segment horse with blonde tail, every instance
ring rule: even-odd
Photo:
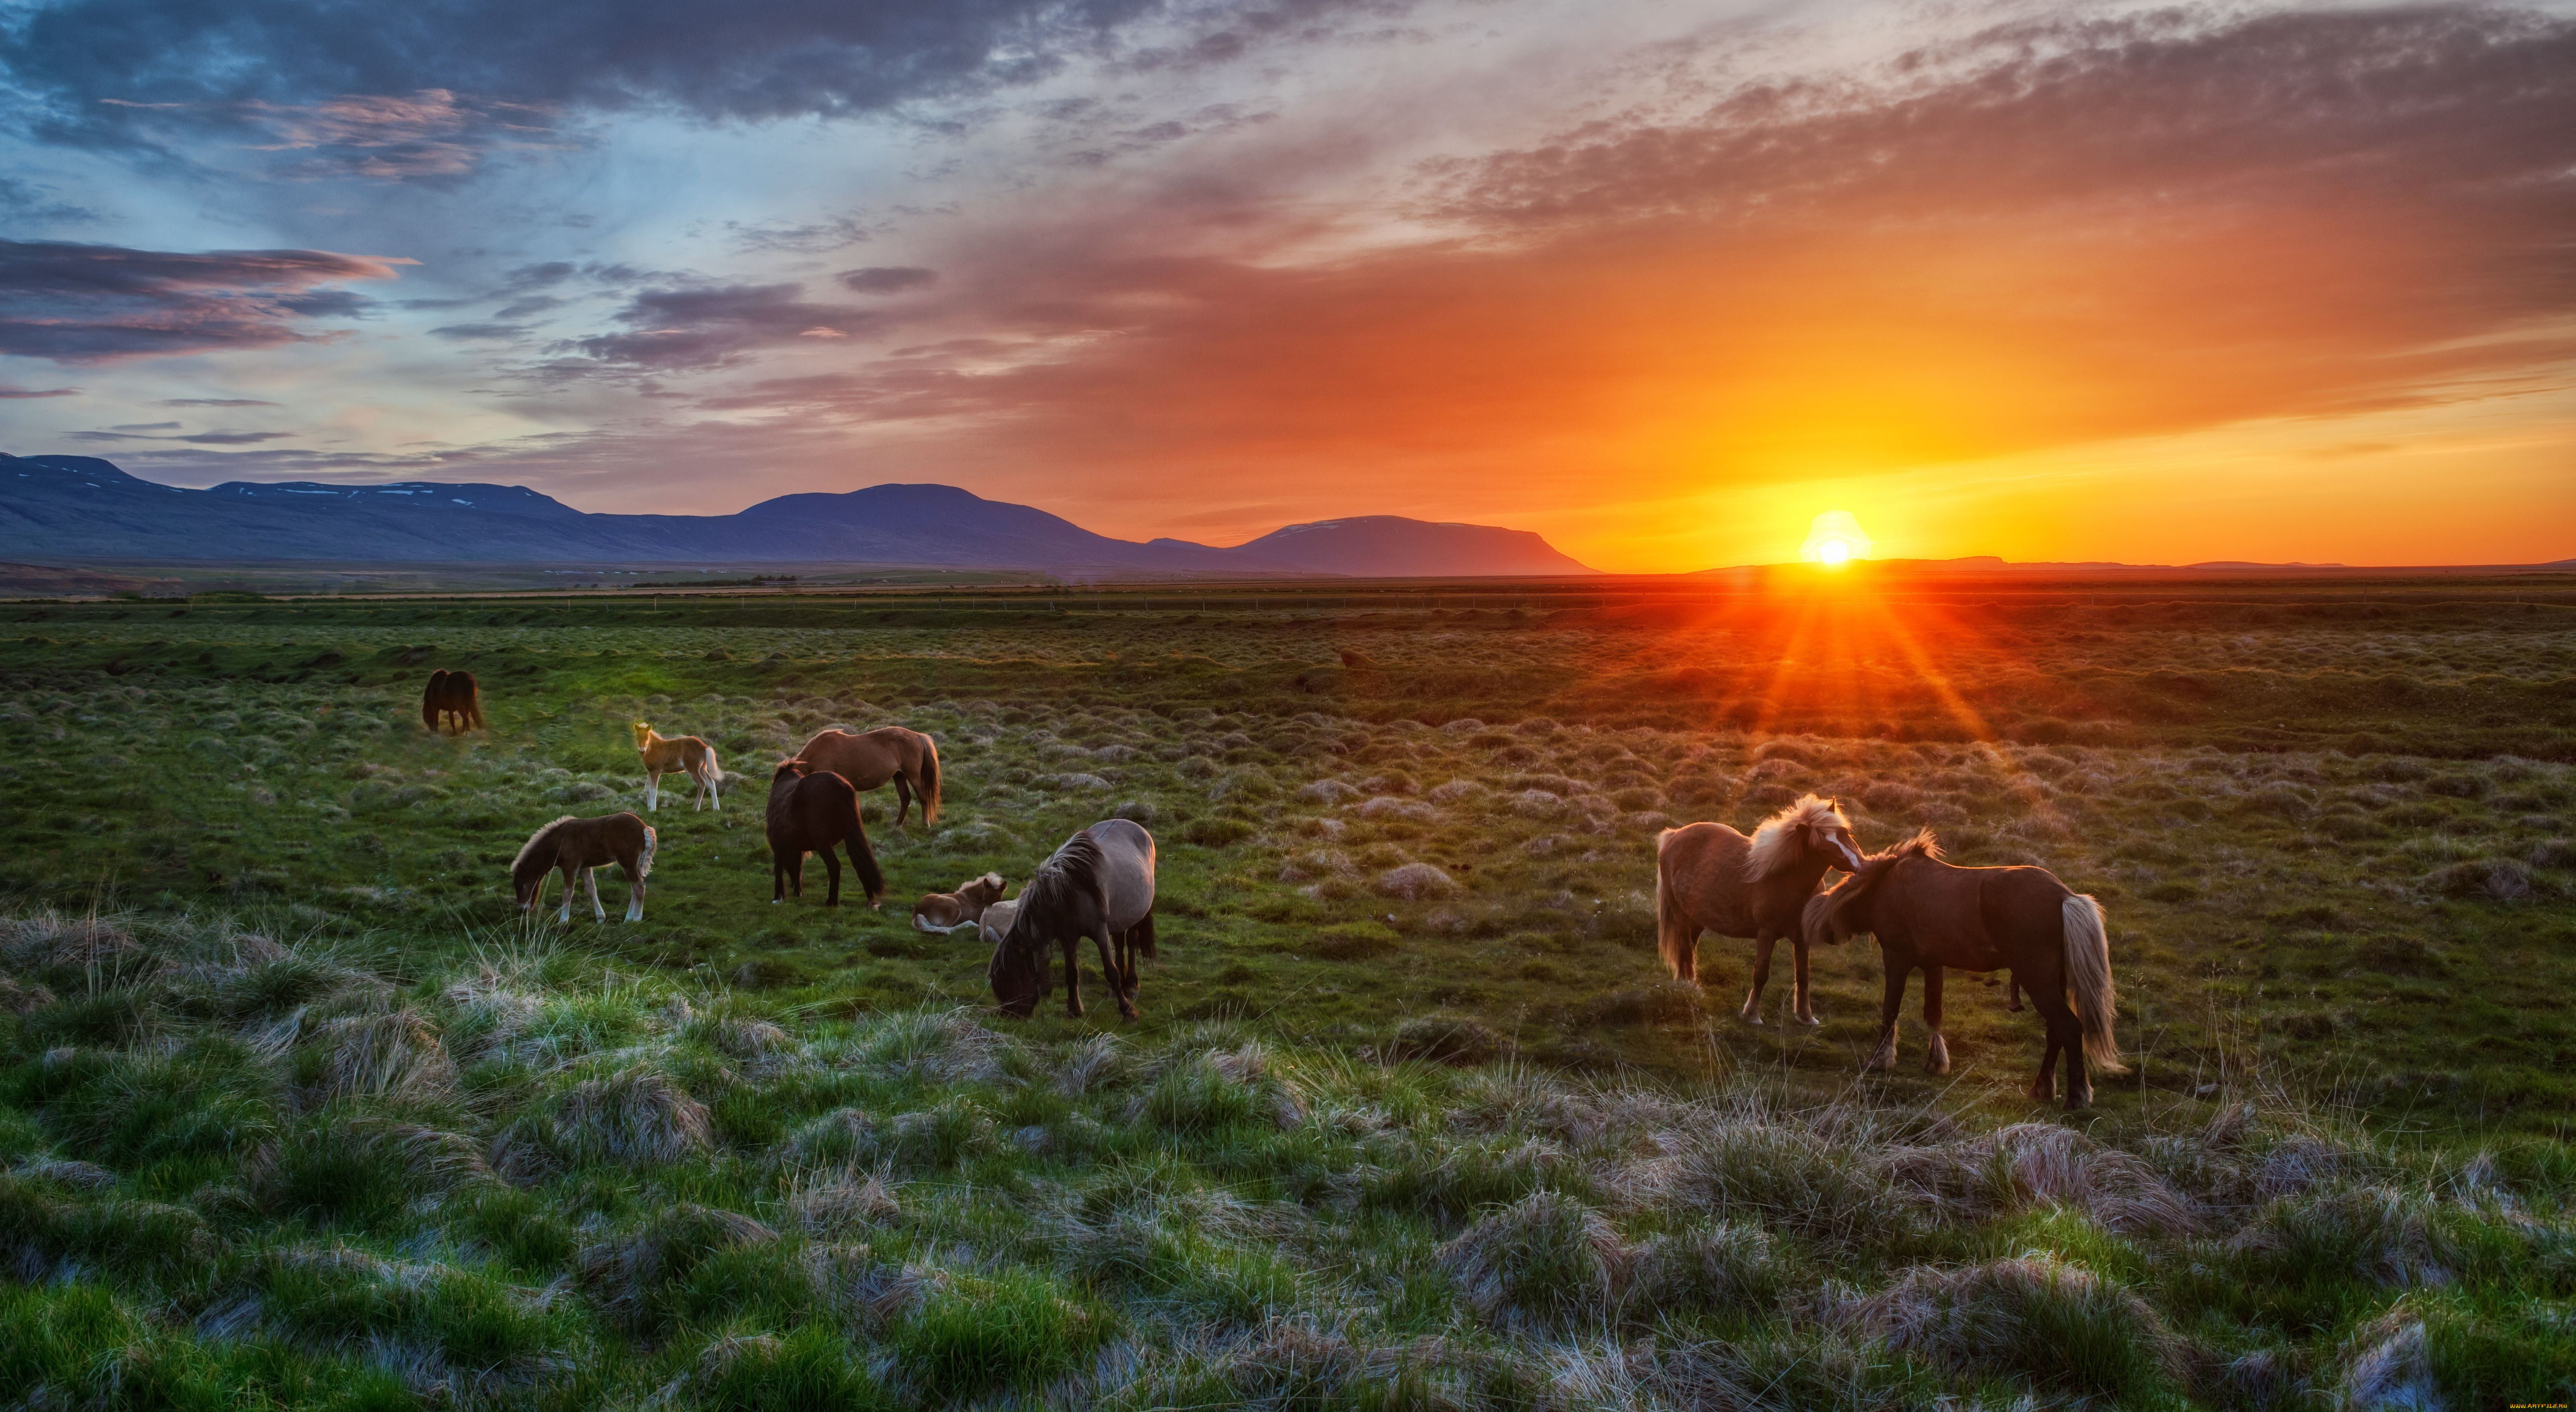
[[[886,726],[858,734],[830,728],[809,739],[795,757],[806,770],[837,773],[863,794],[892,781],[898,798],[897,827],[902,824],[915,796],[921,800],[925,825],[936,824],[940,810],[940,766],[936,744],[929,735],[898,726]]]
[[[721,806],[719,787],[723,775],[714,748],[696,736],[666,738],[658,735],[648,723],[639,721],[632,723],[637,748],[647,774],[646,801],[648,812],[658,809],[658,781],[665,773],[682,772],[693,782],[692,795],[693,810],[708,800],[720,814]]]
[[[2068,1110],[2089,1106],[2093,1094],[2085,1061],[2106,1074],[2124,1074],[2113,1029],[2116,998],[2103,911],[2093,896],[2074,893],[2048,870],[2033,866],[1966,868],[1945,863],[1929,829],[1893,848],[1867,856],[1849,877],[1804,905],[1805,930],[1812,940],[1840,941],[1864,932],[1877,936],[1886,974],[1880,1042],[1864,1068],[1889,1069],[1895,1061],[1897,1020],[1912,971],[1923,970],[1928,1073],[1948,1073],[1950,1060],[1941,1028],[1943,967],[1986,972],[2006,967],[2044,1020],[2048,1045],[2028,1094],[2043,1103],[2055,1096],[2054,1066],[2064,1054]]]
[[[1808,794],[1762,822],[1750,838],[1723,824],[1703,822],[1661,832],[1657,839],[1657,907],[1659,951],[1673,977],[1697,984],[1697,940],[1705,932],[1755,941],[1753,980],[1740,1013],[1747,1022],[1761,1024],[1761,1004],[1776,941],[1787,937],[1793,946],[1793,1014],[1800,1024],[1817,1025],[1810,999],[1808,945],[1801,912],[1829,868],[1857,868],[1861,856],[1838,802]]]

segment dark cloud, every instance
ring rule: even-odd
[[[530,331],[528,326],[503,322],[476,322],[435,327],[427,331],[431,336],[456,341],[507,341],[519,339]]]
[[[808,340],[835,341],[874,327],[878,318],[865,312],[804,301],[799,283],[650,288],[636,293],[616,316],[627,330],[568,341],[562,350],[580,356],[555,360],[545,371],[556,378],[598,371],[622,374],[640,370],[667,371],[725,365],[758,348]]]
[[[572,277],[577,271],[576,265],[567,261],[552,261],[521,266],[508,272],[503,279],[503,289],[513,292],[523,292],[552,287]]]
[[[96,212],[88,208],[52,199],[53,189],[14,178],[0,175],[0,220],[15,226],[44,225],[81,225],[94,223],[100,218]]]
[[[118,432],[142,432],[175,430],[183,424],[177,421],[168,421],[148,424],[119,424],[110,429]]]
[[[222,430],[180,435],[156,435],[151,433],[181,426],[176,422],[124,425],[105,431],[90,431],[70,433],[71,439],[86,441],[151,441],[213,446],[252,445],[290,437],[291,433]]]
[[[564,299],[548,295],[529,295],[514,299],[494,311],[494,319],[507,321],[525,318],[554,309],[566,303]]]
[[[251,103],[300,125],[314,151],[369,153],[392,169],[362,175],[403,175],[465,160],[452,136],[458,94],[530,110],[668,108],[707,118],[752,120],[878,112],[899,103],[1028,80],[1052,71],[1065,55],[1099,48],[1121,22],[1167,10],[1158,0],[745,0],[717,6],[693,0],[419,0],[395,10],[323,0],[56,0],[0,29],[0,67],[44,108],[51,136],[99,135],[147,113],[105,105],[142,102],[238,112]],[[411,145],[364,147],[391,130]]]
[[[179,398],[162,400],[159,405],[174,407],[275,407],[282,404],[256,399]]]
[[[104,245],[0,240],[0,352],[76,363],[278,345],[317,338],[297,326],[304,320],[362,315],[368,302],[348,291],[321,287],[351,280],[391,279],[406,261],[303,250],[159,252]]]
[[[857,268],[840,272],[836,277],[844,286],[858,293],[876,295],[893,294],[926,287],[937,279],[936,272],[927,268],[899,266]]]
[[[23,400],[56,398],[81,395],[81,388],[26,389],[0,383],[0,400]]]

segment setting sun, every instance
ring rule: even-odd
[[[1800,552],[1801,560],[1837,568],[1851,560],[1869,557],[1873,542],[1849,512],[1837,509],[1817,514]]]

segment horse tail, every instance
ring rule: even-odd
[[[1655,900],[1659,951],[1670,974],[1678,979],[1696,979],[1696,947],[1698,928],[1686,913],[1668,875],[1666,853],[1678,829],[1659,832],[1656,842],[1657,863]]]
[[[651,825],[643,825],[643,843],[638,859],[636,876],[639,881],[649,876],[658,842],[657,832]]]
[[[2129,1072],[2120,1059],[2113,1028],[2116,995],[2108,950],[2106,926],[2102,908],[2091,895],[2069,895],[2062,904],[2067,988],[2082,1029],[2085,1056],[2095,1068],[2110,1075]]]
[[[864,892],[873,907],[881,898],[885,887],[885,880],[866,835],[855,791],[851,791],[848,829],[844,841],[848,853],[862,883]]]
[[[926,734],[920,734],[919,778],[916,782],[917,791],[923,803],[925,827],[936,823],[940,806],[940,768],[935,741]]]
[[[700,780],[708,789],[711,796],[716,795],[723,776],[716,750],[711,743],[703,743],[701,749],[701,769]]]

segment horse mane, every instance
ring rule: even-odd
[[[1745,865],[1746,880],[1757,882],[1793,865],[1797,832],[1806,827],[1831,823],[1849,827],[1837,804],[1810,792],[1764,821],[1754,832]]]
[[[1831,888],[1809,899],[1802,910],[1801,930],[1813,940],[1820,929],[1842,911],[1856,903],[1905,858],[1920,857],[1939,862],[1943,854],[1932,829],[1927,826],[1889,848],[1863,857],[1861,868]]]
[[[512,862],[511,871],[513,877],[517,878],[545,839],[561,826],[577,821],[577,816],[565,815],[542,826],[530,835]]]
[[[1011,932],[1005,939],[1006,945],[1036,924],[1036,934],[1052,934],[1081,900],[1090,900],[1105,916],[1107,909],[1106,893],[1099,875],[1106,858],[1087,829],[1073,836],[1033,872],[1021,893]]]

